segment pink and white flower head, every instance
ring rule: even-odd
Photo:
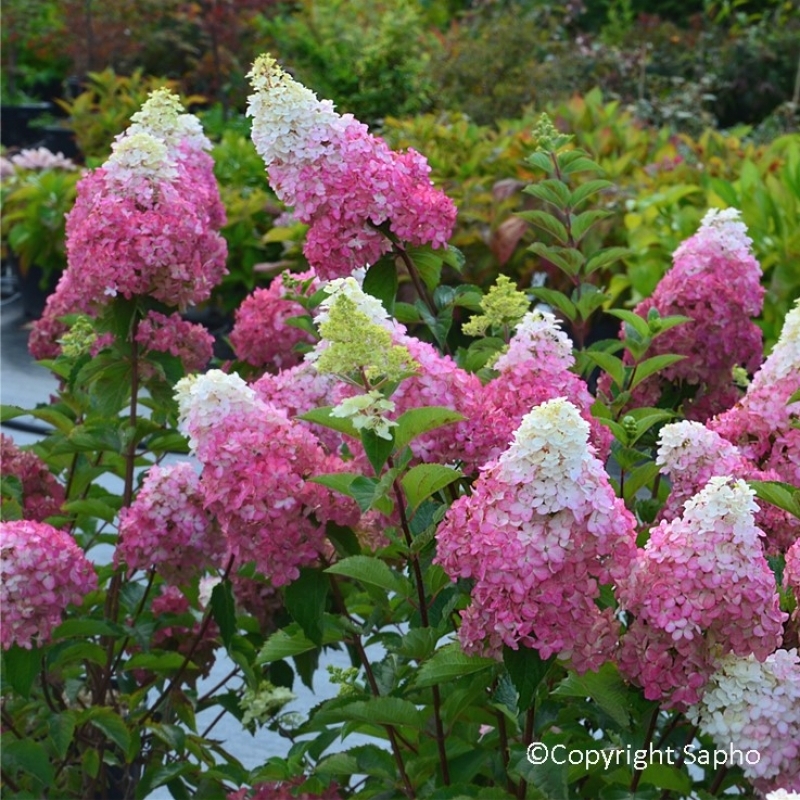
[[[23,520],[0,523],[0,605],[3,611],[0,645],[7,650],[14,644],[26,649],[46,644],[54,628],[60,624],[63,612],[71,604],[80,605],[87,594],[97,588],[97,579],[93,567],[69,534],[44,523]]]
[[[800,661],[797,650],[776,650],[762,661],[752,655],[742,656],[728,655],[721,659],[700,700],[688,710],[687,717],[712,739],[719,749],[733,748],[744,752],[755,751],[759,756],[741,764],[743,772],[761,794],[776,792],[772,796],[800,791]]]
[[[381,138],[374,136],[351,115],[339,115],[330,101],[319,101],[315,94],[285,73],[270,55],[259,56],[248,76],[255,92],[250,96],[247,114],[253,118],[252,137],[257,150],[265,161],[270,182],[278,197],[292,209],[295,218],[310,225],[303,251],[322,280],[351,274],[355,270],[375,262],[393,246],[387,237],[376,228],[386,224],[394,235],[413,246],[426,244],[444,248],[452,232],[457,209],[445,195],[431,186],[427,161],[413,149],[403,154],[393,152]]]
[[[65,490],[45,464],[34,452],[21,450],[10,437],[0,434],[0,471],[3,476],[12,476],[19,480],[21,487],[22,514],[24,519],[40,522],[49,517],[60,513],[61,507],[65,500]]]
[[[750,461],[742,455],[737,447],[701,423],[690,421],[684,421],[664,426],[661,431],[656,462],[661,468],[661,473],[669,477],[671,484],[670,493],[658,519],[672,519],[681,513],[686,502],[706,485],[712,476],[727,476],[753,480],[779,480],[780,476],[773,471],[760,470]],[[800,520],[770,503],[758,502],[760,508],[755,517],[756,524],[765,534],[764,546],[769,554],[783,553],[800,534]]]
[[[249,562],[277,588],[297,578],[300,567],[315,563],[325,545],[325,524],[331,520],[344,525],[355,524],[361,516],[354,503],[334,497],[327,488],[307,480],[316,475],[342,471],[346,468],[341,460],[325,452],[311,431],[287,417],[282,410],[259,399],[254,390],[237,377],[213,371],[178,383],[177,394],[182,425],[190,436],[190,446],[203,466],[201,478],[207,508],[220,523],[230,552],[239,566]]]
[[[753,652],[762,661],[780,645],[786,614],[780,611],[774,575],[768,564],[761,545],[762,531],[755,526],[754,515],[758,511],[753,492],[744,481],[712,476],[705,488],[686,503],[682,518],[662,522],[651,531],[650,538],[620,595],[620,604],[634,618],[624,636],[618,661],[622,674],[644,689],[645,696],[681,710],[698,701],[721,656],[730,653],[743,657]]]
[[[647,357],[669,353],[684,355],[684,359],[665,368],[659,374],[642,382],[634,392],[632,405],[647,406],[656,404],[665,385],[677,383],[696,388],[695,397],[684,405],[687,418],[704,421],[732,406],[740,397],[732,379],[732,369],[741,365],[751,374],[760,366],[762,355],[762,338],[760,328],[750,319],[761,312],[764,290],[761,284],[761,267],[750,251],[751,241],[736,209],[712,209],[705,216],[698,232],[680,245],[673,255],[673,266],[660,281],[652,296],[639,304],[634,311],[644,318],[654,307],[661,316],[682,315],[690,317],[692,321],[669,330],[654,340]]]
[[[524,417],[509,449],[482,469],[471,495],[459,498],[449,509],[437,535],[438,549],[436,560],[452,578],[473,578],[472,605],[463,613],[459,637],[465,651],[499,656],[503,646],[536,648],[544,659],[556,655],[581,672],[597,668],[614,654],[620,627],[610,608],[601,611],[597,604],[601,586],[619,584],[627,575],[635,555],[635,520],[616,496],[601,465],[588,445],[589,427],[575,406],[563,397],[536,406]]]
[[[154,567],[170,585],[187,583],[207,569],[220,566],[225,552],[225,545],[218,528],[204,507],[205,499],[198,474],[187,461],[163,467],[155,466],[151,467],[133,504],[120,512],[120,539],[114,558],[116,564],[125,563],[130,571]]]
[[[800,389],[800,299],[787,315],[779,339],[771,353],[753,379],[744,397],[733,407],[710,422],[708,426],[738,446],[744,454],[762,468],[774,470],[784,481],[800,485],[800,430],[792,426],[793,419],[800,415],[800,401],[788,403],[789,398]]]
[[[179,359],[186,373],[201,371],[207,366],[213,355],[214,338],[204,326],[184,320],[178,312],[168,315],[153,311],[149,311],[139,324],[135,338],[144,350],[167,353]]]
[[[584,381],[570,370],[574,363],[571,342],[553,314],[533,310],[525,315],[509,343],[508,350],[499,357],[493,366],[499,374],[484,387],[478,398],[478,409],[473,415],[475,429],[473,433],[484,463],[495,458],[507,448],[524,415],[537,405],[560,396],[566,397],[579,408],[581,415],[590,425],[592,443],[603,461],[608,454],[612,437],[609,430],[592,416],[590,409],[594,401]]]
[[[291,292],[284,281],[285,272],[273,279],[268,288],[259,288],[246,298],[236,311],[234,325],[230,335],[230,341],[237,358],[257,368],[265,368],[271,371],[287,369],[300,363],[302,355],[293,348],[300,343],[313,343],[313,336],[308,332],[286,323],[288,319],[304,314],[303,307],[296,301],[286,296]],[[292,283],[314,278],[314,272],[307,272],[288,276]],[[312,292],[317,289],[315,280],[309,288]]]

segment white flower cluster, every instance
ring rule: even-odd
[[[497,359],[493,366],[495,370],[502,372],[512,369],[522,363],[541,356],[549,362],[557,362],[567,369],[573,365],[572,342],[561,328],[558,320],[552,313],[535,310],[525,314],[517,327],[513,337],[510,342],[508,350]]]
[[[340,296],[346,296],[355,306],[358,311],[368,317],[371,322],[384,328],[393,333],[397,330],[397,326],[390,317],[380,300],[375,297],[364,292],[359,283],[354,277],[333,279],[323,287],[328,296],[321,303],[315,319],[318,326],[329,319],[329,311]]]
[[[515,433],[513,442],[499,459],[500,479],[512,484],[528,482],[532,474],[537,476],[537,481],[541,486],[540,496],[542,504],[537,512],[542,513],[561,510],[566,506],[564,493],[574,486],[591,456],[587,445],[589,434],[589,425],[581,416],[577,408],[565,398],[557,398],[533,408],[524,418]]]
[[[733,253],[743,252],[748,254],[752,240],[747,234],[747,227],[741,220],[741,212],[733,207],[726,209],[710,209],[703,218],[698,234],[703,233],[706,242],[713,239],[722,251]],[[679,251],[685,245],[680,245]],[[674,257],[678,258],[678,251]]]
[[[125,183],[131,178],[171,181],[177,177],[177,169],[174,160],[169,157],[167,145],[163,140],[146,131],[141,131],[119,137],[112,145],[112,153],[104,165],[107,177],[114,181]]]
[[[800,299],[798,299],[793,307],[786,315],[779,339],[772,352],[766,360],[753,380],[753,386],[763,386],[792,376],[796,377],[800,372]]]
[[[315,93],[302,85],[285,73],[271,56],[264,54],[257,59],[248,75],[255,91],[249,98],[247,114],[253,118],[252,139],[257,150],[267,164],[309,162],[319,159],[323,154],[328,154],[330,131],[341,126],[342,117],[335,112],[332,102],[327,100],[319,101]]]
[[[730,655],[723,658],[719,669],[711,678],[700,703],[690,708],[686,716],[712,739],[719,748],[733,747],[742,751],[755,750],[761,755],[757,764],[743,764],[744,774],[751,779],[774,780],[779,785],[800,775],[800,661],[796,650],[778,650],[760,664],[753,655],[743,658]]]
[[[240,705],[244,712],[242,723],[245,727],[251,723],[262,724],[266,723],[278,713],[283,707],[296,698],[295,694],[285,687],[277,687],[268,681],[262,681],[256,689],[246,688],[241,698]]]
[[[203,131],[201,123],[195,115],[186,113],[178,96],[165,87],[153,91],[139,111],[131,116],[132,124],[122,136],[128,136],[138,133],[148,133],[164,141],[170,151],[174,151],[180,144],[187,144],[193,149],[209,151],[213,145]]]
[[[179,380],[175,387],[175,398],[178,404],[180,429],[190,435],[190,447],[195,451],[198,443],[197,437],[217,424],[220,419],[236,412],[247,413],[256,409],[261,404],[255,392],[238,374],[230,374],[214,369],[200,375],[190,375]]]

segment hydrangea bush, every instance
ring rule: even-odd
[[[206,299],[224,274],[223,216],[204,134],[167,89],[153,92],[104,165],[82,177],[67,223],[69,265],[30,341],[31,350],[59,379],[59,393],[37,409],[4,408],[5,418],[30,412],[53,430],[28,450],[2,440],[2,776],[8,797],[144,797],[167,790],[174,798],[704,798],[724,794],[781,798],[800,793],[798,615],[800,587],[800,303],[788,314],[780,341],[765,361],[756,322],[761,302],[760,269],[735,209],[712,209],[650,298],[633,309],[618,308],[596,275],[625,251],[589,248],[586,235],[605,214],[589,202],[612,185],[600,177],[571,186],[573,173],[598,171],[594,161],[542,117],[527,166],[545,175],[526,190],[541,206],[521,216],[543,234],[528,253],[562,270],[572,292],[516,286],[504,275],[487,291],[453,280],[464,260],[449,243],[456,207],[431,181],[423,155],[395,152],[353,117],[339,114],[264,55],[252,68],[253,137],[276,193],[308,227],[306,272],[282,275],[241,304],[230,340],[236,360],[213,362],[211,337],[183,314]],[[262,727],[285,739],[284,755],[247,770],[216,735],[216,723],[229,714],[247,736]],[[295,682],[313,686],[321,652],[347,651],[353,667],[331,673],[340,693],[300,718],[291,708]],[[601,306],[621,323],[619,337],[589,344],[584,334]],[[233,668],[210,690],[200,680],[223,653]]]

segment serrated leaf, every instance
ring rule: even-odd
[[[795,516],[800,518],[800,489],[790,484],[777,481],[765,481],[749,480],[748,483],[759,499],[772,504]]]
[[[52,741],[57,754],[62,759],[65,757],[73,738],[76,725],[76,717],[75,712],[68,710],[53,715],[48,721],[48,735]]]
[[[91,498],[68,501],[62,507],[65,512],[71,515],[93,517],[98,518],[110,523],[114,521],[122,504],[122,498],[113,496],[102,499],[96,498]]]
[[[259,652],[255,663],[259,665],[296,656],[317,648],[316,644],[307,637],[297,623],[293,623],[276,632],[269,637]],[[341,641],[343,634],[339,627],[336,619],[326,614],[323,619],[323,645]]]
[[[570,200],[570,191],[566,184],[562,181],[550,178],[527,186],[522,190],[525,193],[538,198],[553,205],[560,210],[566,208]]]
[[[615,316],[629,325],[645,340],[650,337],[650,329],[648,323],[644,318],[632,311],[621,309],[609,309],[608,314]]]
[[[565,295],[559,291],[542,287],[535,287],[530,290],[532,295],[562,312],[567,319],[571,320],[575,320],[577,316],[577,310],[573,302]]]
[[[314,476],[308,479],[309,482],[317,483],[347,496],[354,497],[351,487],[353,481],[362,476],[352,473],[331,473],[327,474]]]
[[[364,279],[362,288],[364,292],[378,299],[389,314],[393,314],[398,285],[397,267],[392,257],[384,257],[379,260],[368,269]]]
[[[495,667],[497,663],[495,659],[468,655],[463,652],[459,643],[455,642],[438,649],[431,658],[422,664],[414,682],[415,686],[421,688],[447,682],[471,674]]]
[[[342,719],[350,719],[366,723],[396,727],[400,726],[421,729],[424,725],[427,714],[418,709],[413,702],[396,697],[375,697],[362,701],[355,701],[339,710]]]
[[[569,159],[568,164],[560,163],[560,170],[562,175],[569,175],[577,172],[588,171],[598,172],[602,171],[598,164],[585,156]]]
[[[436,492],[463,476],[460,470],[437,464],[421,464],[412,468],[401,480],[407,502],[412,511],[426,499]]]
[[[569,196],[568,200],[568,204],[573,207],[577,207],[589,197],[595,193],[614,186],[613,182],[603,179],[594,179],[586,182],[577,187]]]
[[[543,660],[536,649],[521,647],[516,651],[504,645],[503,652],[503,662],[518,693],[518,710],[522,712],[531,706],[536,690],[549,671],[554,659]]]
[[[324,613],[330,586],[330,580],[319,570],[301,568],[299,577],[287,586],[284,592],[284,597],[286,608],[295,621],[299,624],[306,637],[318,646],[322,646]]]
[[[597,351],[587,351],[585,355],[607,373],[608,373],[616,385],[620,388],[624,387],[625,379],[625,367],[623,361],[609,353]]]
[[[552,174],[555,168],[550,156],[543,152],[535,152],[528,156],[525,160],[528,165],[539,168],[548,174]]]
[[[659,466],[652,461],[634,468],[630,473],[625,476],[623,496],[626,501],[629,501],[636,496],[637,492],[651,481],[659,472]]]
[[[568,244],[569,240],[569,236],[566,228],[562,222],[549,212],[538,210],[534,210],[516,213],[519,217],[551,235],[559,242],[564,245]]]
[[[77,726],[87,722],[101,731],[112,741],[119,746],[123,753],[127,753],[130,745],[130,734],[125,723],[120,716],[108,707],[100,707],[94,706],[80,713],[76,721]]]
[[[588,672],[581,676],[571,672],[551,694],[563,697],[577,697],[592,698],[622,729],[628,729],[631,724],[632,695],[635,691],[624,682],[614,665],[607,662],[596,672]]]
[[[4,774],[12,765],[21,771],[33,777],[36,781],[44,786],[50,786],[54,779],[54,770],[49,758],[47,751],[41,743],[27,739],[4,741],[2,754]]]
[[[598,270],[609,266],[619,260],[629,256],[631,252],[629,249],[620,247],[605,248],[595,253],[586,261],[585,274],[589,275]]]
[[[570,231],[575,242],[580,242],[591,227],[598,222],[611,216],[610,212],[594,209],[583,212],[575,217],[571,220]]]
[[[464,271],[463,270],[466,260],[464,253],[457,247],[451,244],[449,244],[441,251],[443,263],[460,273]]]
[[[52,639],[85,638],[96,636],[112,636],[119,637],[127,635],[125,628],[119,625],[110,623],[104,619],[67,619],[54,629]]]
[[[360,434],[354,427],[349,418],[334,417],[330,415],[334,407],[328,406],[316,408],[297,416],[298,419],[322,425],[350,436],[354,438],[360,438]]]
[[[185,660],[184,656],[176,652],[162,652],[158,653],[139,653],[135,654],[127,661],[123,667],[124,670],[129,670],[140,669],[158,671],[173,671],[181,668]],[[188,666],[195,669],[197,668],[190,662]]]
[[[466,419],[463,415],[448,408],[436,406],[428,406],[430,407],[414,408],[405,412],[396,420],[397,426],[394,430],[394,440],[395,448],[399,451],[421,434]]]
[[[36,648],[26,649],[15,644],[2,653],[3,680],[20,695],[25,698],[29,697],[32,686],[40,671],[42,652]]]
[[[631,391],[646,379],[652,375],[677,362],[683,360],[686,356],[674,354],[664,354],[649,358],[637,364],[633,376],[630,386],[628,387]]]
[[[325,572],[351,578],[366,584],[372,585],[403,596],[409,596],[411,592],[410,582],[406,578],[390,568],[385,562],[378,558],[364,555],[356,555],[344,559],[328,567]]]
[[[226,648],[230,648],[233,637],[237,631],[235,603],[230,580],[227,579],[218,583],[213,587],[210,600],[211,613],[219,629],[221,638]]]
[[[388,439],[378,435],[372,430],[364,429],[361,432],[361,439],[364,450],[372,467],[375,471],[376,475],[380,474],[387,460],[391,454],[394,448],[394,433],[390,428],[390,437]]]
[[[577,275],[586,260],[583,254],[574,248],[549,246],[541,242],[536,242],[530,246],[527,251],[532,252],[549,261],[570,277]]]
[[[443,255],[434,251],[428,245],[427,247],[411,248],[407,248],[406,252],[415,266],[420,277],[427,287],[432,291],[436,288],[440,281],[443,261]]]
[[[576,307],[581,319],[586,320],[596,310],[604,304],[608,297],[604,292],[593,285],[583,283],[573,293],[572,300]]]

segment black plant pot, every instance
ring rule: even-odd
[[[32,103],[21,105],[3,105],[0,109],[0,142],[4,146],[10,148],[25,148],[39,144],[43,136],[41,130],[31,126],[32,122],[44,114],[52,112],[53,106],[49,103]]]

